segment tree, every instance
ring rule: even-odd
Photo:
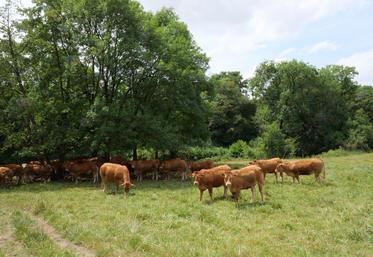
[[[214,75],[210,79],[210,83],[214,86],[215,96],[210,103],[212,116],[210,120],[209,128],[212,135],[212,141],[218,145],[227,146],[240,139],[246,141],[253,139],[257,134],[257,129],[254,123],[253,119],[256,109],[255,104],[247,97],[242,93],[245,84],[239,72],[223,72],[222,73]]]
[[[141,147],[177,150],[186,145],[192,145],[207,138],[207,108],[200,95],[209,88],[205,74],[208,65],[208,60],[195,43],[185,24],[181,22],[172,10],[164,9],[155,14],[145,12],[137,1],[123,0],[95,0],[61,1],[41,0],[35,2],[34,6],[23,11],[26,17],[22,22],[9,26],[13,28],[18,28],[21,36],[18,41],[12,40],[12,47],[20,50],[16,55],[22,80],[20,84],[15,69],[0,71],[1,81],[1,92],[7,95],[6,101],[0,103],[4,107],[2,119],[4,125],[0,129],[0,140],[5,143],[2,151],[18,152],[23,156],[39,156],[47,159],[57,157],[61,159],[73,156],[120,153]],[[0,45],[5,54],[0,57],[0,63],[15,64],[8,37]],[[21,84],[24,88],[24,92],[18,93]]]
[[[265,110],[268,116],[265,120],[269,124],[273,122],[277,122],[282,132],[289,138],[295,139],[298,145],[297,153],[301,155],[309,155],[335,148],[342,145],[347,135],[347,119],[352,113],[350,99],[354,98],[355,91],[357,84],[352,80],[356,74],[355,69],[341,66],[329,66],[319,69],[305,63],[294,60],[280,63],[268,62],[262,63],[257,69],[255,75],[249,82],[249,87],[253,96],[258,100],[259,108]]]

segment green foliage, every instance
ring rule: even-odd
[[[196,161],[208,159],[220,160],[228,156],[228,149],[226,148],[220,147],[206,146],[204,147],[190,147],[179,152],[179,155],[188,160],[192,161]]]
[[[211,134],[212,141],[216,144],[222,146],[228,146],[238,140],[248,141],[254,138],[257,134],[257,129],[253,120],[256,109],[254,102],[250,100],[243,94],[245,82],[239,72],[223,72],[219,74],[213,75],[210,79],[210,83],[214,86],[215,96],[210,103],[211,113],[211,117],[209,127]]]
[[[320,156],[323,157],[341,157],[351,155],[351,152],[344,149],[345,148],[340,147],[336,149],[332,149],[326,152],[321,154]]]
[[[251,93],[258,101],[258,112],[256,120],[262,128],[275,121],[286,138],[296,138],[297,144],[296,154],[301,155],[307,155],[335,148],[342,145],[347,133],[347,120],[353,113],[352,104],[357,86],[353,79],[357,72],[353,68],[333,65],[318,69],[308,64],[294,60],[279,63],[269,62],[262,63],[257,69],[255,75],[248,83]],[[277,150],[266,150],[273,154],[281,152]],[[289,145],[293,144],[289,141]]]
[[[363,109],[360,109],[355,112],[354,118],[350,119],[348,124],[350,128],[349,131],[349,135],[345,143],[345,147],[349,150],[362,150],[367,151],[373,148],[373,124],[370,120],[368,116]]]
[[[229,155],[234,158],[247,158],[249,155],[250,148],[248,144],[244,141],[243,140],[239,140],[229,146]]]
[[[261,136],[263,140],[264,148],[265,153],[268,158],[278,157],[282,158],[286,157],[293,156],[297,148],[296,140],[290,138],[286,138],[285,134],[282,132],[277,123],[273,123],[265,127],[264,131]]]
[[[2,34],[7,35],[0,40],[0,50],[6,54],[0,56],[1,67],[13,67],[0,71],[0,134],[1,152],[8,158],[20,159],[35,156],[46,158],[62,158],[79,155],[109,154],[141,147],[176,151],[186,146],[198,144],[208,138],[208,114],[206,104],[201,97],[202,93],[210,90],[206,79],[205,72],[208,66],[208,59],[194,42],[188,29],[171,9],[163,9],[154,14],[145,12],[138,2],[126,0],[82,0],[74,1],[66,0],[54,2],[43,0],[35,2],[32,7],[23,11],[25,18],[22,22],[9,22],[10,26],[1,27]],[[1,15],[2,22],[7,20],[7,12],[12,6],[6,6]]]

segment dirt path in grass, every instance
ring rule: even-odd
[[[28,253],[26,253],[24,248],[22,244],[15,238],[13,228],[8,224],[4,226],[3,226],[1,231],[0,234],[0,248],[3,252],[2,253],[6,255],[4,256],[11,257],[22,256],[26,254],[31,257],[33,256]]]
[[[95,257],[96,255],[93,251],[82,246],[77,245],[65,239],[57,232],[56,232],[54,228],[44,221],[41,217],[35,216],[30,214],[30,216],[36,223],[41,230],[46,234],[61,248],[74,251],[78,256],[91,257]]]

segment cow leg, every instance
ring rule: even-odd
[[[274,172],[274,173],[276,177],[276,183],[278,183],[278,176],[276,172]]]
[[[320,183],[321,182],[320,178],[320,174],[316,174],[315,172],[315,176],[316,182]]]
[[[213,201],[213,194],[212,196],[213,189],[214,188],[210,187],[208,189],[211,201]]]
[[[266,177],[266,172],[263,172],[264,177],[264,181]]]
[[[202,197],[204,190],[200,190],[200,201],[202,201]]]
[[[239,203],[240,197],[240,189],[238,189],[235,193],[235,198],[237,203]]]
[[[252,195],[252,203],[254,203],[256,199],[256,190],[255,185],[251,187]]]
[[[224,197],[227,198],[227,188],[225,184],[224,184],[223,188],[224,186]]]
[[[280,171],[280,176],[283,184],[284,181],[283,176],[283,175],[282,171],[281,173]]]
[[[298,182],[299,183],[300,183],[299,176],[299,174],[296,174],[295,177]]]
[[[106,184],[103,179],[101,182],[101,187],[103,187],[103,192],[106,192]]]
[[[155,174],[155,178],[157,182],[158,180],[159,173],[158,175],[158,170],[156,170]]]
[[[259,193],[260,191],[261,197],[261,202],[264,203],[264,184],[258,183]]]

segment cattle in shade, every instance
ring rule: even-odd
[[[200,201],[202,200],[202,196],[204,191],[207,189],[209,193],[211,201],[213,200],[213,188],[215,187],[219,187],[223,186],[224,188],[224,197],[226,197],[227,192],[227,188],[224,182],[224,174],[232,169],[227,165],[220,165],[222,166],[218,166],[211,169],[202,169],[198,171],[193,172],[192,174],[193,184],[199,188],[200,192]]]
[[[10,185],[12,181],[13,175],[14,177],[14,172],[10,168],[4,167],[0,167],[0,185]]]
[[[53,173],[53,168],[51,165],[47,164],[37,164],[34,162],[32,163],[30,163],[23,165],[24,171],[25,176],[27,176],[29,180],[34,181],[40,180],[45,182],[50,181],[52,173]]]
[[[108,163],[104,163],[100,168],[101,184],[102,182],[103,191],[106,192],[106,188],[108,183],[114,183],[116,186],[117,191],[119,188],[119,186],[123,186],[126,194],[128,194],[130,190],[130,188],[135,185],[133,185],[130,180],[130,176],[129,171],[126,166],[125,166],[118,164]]]
[[[79,179],[83,177],[88,177],[92,178],[94,183],[98,182],[98,174],[97,159],[84,159],[86,160],[74,161],[66,162],[63,166],[66,171],[71,175],[76,184],[77,184]]]
[[[255,165],[259,166],[262,170],[264,175],[264,180],[265,178],[267,173],[274,173],[276,177],[276,182],[278,182],[278,176],[276,170],[277,165],[281,163],[283,161],[279,158],[271,158],[273,159],[263,160],[254,160],[248,163],[251,165]]]
[[[256,197],[256,185],[258,185],[261,196],[261,201],[264,202],[264,176],[262,171],[260,167],[255,165],[250,165],[238,170],[234,170],[226,172],[224,180],[226,185],[234,196],[236,201],[239,202],[240,196],[240,191],[244,189],[251,189],[252,193],[252,202],[254,202]]]
[[[202,169],[210,169],[214,167],[214,162],[211,160],[207,160],[203,161],[197,162],[192,162],[188,163],[188,167],[192,172],[201,170]]]
[[[159,160],[136,160],[131,162],[131,165],[136,175],[137,181],[142,181],[143,177],[143,175],[147,175],[145,174],[150,173],[152,174],[152,179],[154,180],[158,175],[158,169],[160,162]]]
[[[24,175],[24,171],[22,166],[18,164],[8,164],[4,165],[0,165],[2,167],[6,167],[12,170],[13,172],[13,176],[17,178],[16,183],[18,185],[20,184],[22,180]]]
[[[293,178],[293,183],[295,182],[295,178],[299,183],[299,176],[302,175],[309,175],[314,174],[316,181],[320,183],[320,175],[324,170],[323,177],[324,179],[325,177],[325,170],[324,163],[321,159],[317,158],[311,158],[313,159],[295,160],[297,161],[284,162],[279,164],[276,169],[276,172],[279,172],[283,182],[283,173]]]
[[[159,171],[165,173],[167,177],[167,180],[169,180],[170,176],[171,173],[176,172],[180,173],[181,175],[182,180],[185,180],[186,176],[187,165],[186,161],[179,158],[177,158],[175,159],[165,160],[161,162],[160,166],[159,167]],[[158,175],[156,179],[158,180]]]

